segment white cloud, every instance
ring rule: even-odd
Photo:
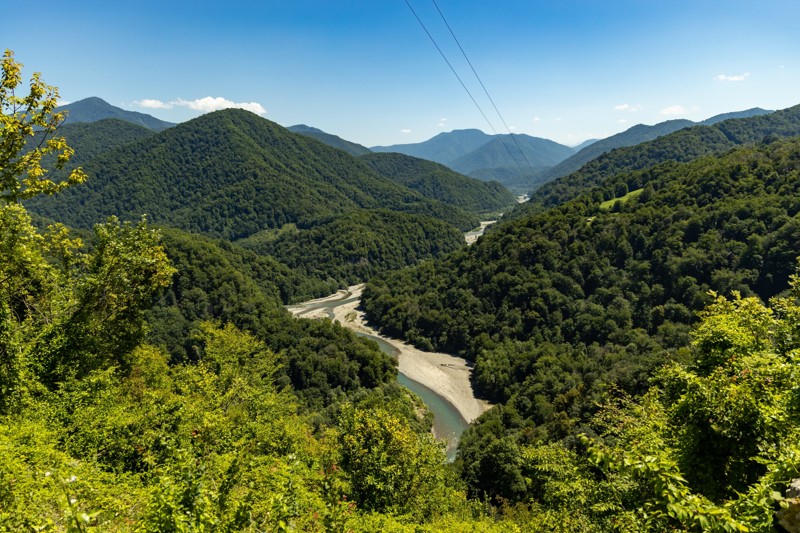
[[[439,121],[438,126],[443,128],[447,126],[447,124],[446,124],[448,119],[446,118],[441,118]]]
[[[672,105],[660,111],[660,115],[665,116],[678,116],[687,114],[688,110],[684,107],[680,105]]]
[[[260,115],[264,115],[268,112],[262,105],[256,102],[236,102],[220,97],[208,97],[191,100],[185,100],[181,98],[168,102],[164,102],[156,99],[143,99],[132,102],[138,107],[150,109],[171,109],[175,107],[186,107],[190,109],[204,113],[231,108],[244,109]]]
[[[412,130],[407,128],[405,128],[401,130],[402,133],[406,133],[407,134],[412,132]]]
[[[510,126],[509,125],[509,130],[513,131],[517,130],[516,126],[512,126],[514,125]]]
[[[133,102],[133,104],[139,107],[150,109],[170,109],[173,107],[172,104],[155,99],[141,99]]]
[[[223,109],[234,108],[247,110],[260,115],[266,114],[266,109],[260,104],[256,102],[236,102],[220,97],[212,97],[208,96],[206,97],[188,101],[180,98],[171,103],[177,106],[187,107],[190,109],[206,113]]]
[[[713,78],[717,81],[730,82],[744,81],[750,76],[750,72],[746,72],[739,75],[730,75],[720,74]]]
[[[621,124],[625,124],[629,122],[627,119],[619,119],[617,122]]]
[[[614,110],[619,111],[637,112],[642,110],[643,106],[640,104],[631,105],[633,104],[624,103],[614,107]]]
[[[57,106],[64,106],[70,104],[71,102],[66,100],[60,99],[58,99],[57,104]]]
[[[537,116],[533,118],[533,122],[538,122],[542,119],[541,118]]]

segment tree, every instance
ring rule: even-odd
[[[3,56],[0,83],[0,149],[0,198],[6,203],[15,203],[42,194],[53,194],[71,185],[84,182],[87,177],[80,168],[74,169],[66,180],[57,183],[47,179],[43,162],[44,156],[52,155],[56,159],[55,168],[62,169],[74,153],[63,137],[53,135],[65,118],[65,112],[54,113],[59,97],[58,88],[43,83],[39,72],[34,73],[30,80],[30,90],[27,96],[16,95],[17,88],[22,82],[21,70],[23,65],[15,61],[13,53],[7,49]]]

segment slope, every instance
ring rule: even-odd
[[[524,442],[558,440],[582,431],[588,418],[603,401],[607,383],[631,395],[645,391],[651,371],[670,358],[686,356],[689,328],[709,299],[708,290],[769,298],[785,289],[800,250],[800,138],[738,147],[720,156],[707,156],[688,163],[669,162],[627,175],[649,183],[641,194],[607,211],[591,196],[580,196],[573,201],[537,214],[504,223],[472,245],[440,260],[371,279],[361,299],[370,319],[392,334],[400,334],[422,346],[463,354],[475,361],[474,378],[477,389],[502,404],[462,438],[461,465],[466,480],[512,499],[530,497],[523,484],[520,493],[502,493],[513,485],[514,468],[510,466],[498,480],[486,479],[492,450],[509,450],[504,464],[517,464],[512,447]]]
[[[462,175],[441,164],[426,160],[398,153],[375,153],[366,155],[360,158],[382,176],[418,192],[426,197],[459,207],[470,212],[481,213],[504,210],[515,203],[515,197],[499,183],[482,181]]]
[[[524,192],[530,191],[534,184],[539,182],[541,174],[574,153],[573,149],[550,140],[523,135],[500,135],[469,153],[451,162],[449,166],[459,172],[484,180],[497,180],[507,187],[513,187]]]
[[[319,129],[302,124],[291,126],[287,128],[291,132],[300,134],[309,137],[314,138],[332,147],[345,151],[354,156],[359,156],[370,153],[371,150],[361,145],[341,138],[342,137],[327,133]]]
[[[541,178],[543,183],[568,175],[580,169],[584,164],[609,151],[617,148],[637,145],[671,133],[687,127],[698,125],[712,125],[729,119],[746,118],[773,113],[759,108],[753,108],[747,110],[717,115],[698,123],[684,119],[666,121],[652,126],[640,124],[632,127],[621,133],[593,142],[582,148],[576,153],[545,172]]]
[[[94,122],[105,119],[114,118],[122,120],[156,131],[162,131],[175,125],[175,124],[160,120],[147,114],[124,110],[112,105],[97,97],[91,97],[56,108],[57,113],[65,110],[68,114],[65,123],[69,124],[85,122]]]
[[[578,171],[546,184],[532,194],[530,202],[521,206],[515,216],[530,212],[544,206],[553,206],[567,201],[598,185],[606,178],[625,171],[644,169],[665,161],[689,161],[705,155],[721,152],[741,144],[759,142],[770,136],[776,138],[800,135],[800,105],[763,115],[739,119],[730,119],[708,126],[695,126],[683,129],[647,142],[634,146],[618,148],[593,159]],[[617,196],[616,191],[605,190],[606,200]]]
[[[83,186],[70,189],[55,197],[38,199],[29,203],[32,211],[77,227],[88,227],[112,214],[128,219],[146,214],[158,223],[231,240],[244,237],[266,228],[279,227],[288,222],[340,213],[353,209],[384,207],[404,212],[424,214],[443,219],[461,229],[477,226],[477,218],[458,209],[423,197],[417,193],[381,177],[366,165],[348,154],[317,141],[289,132],[280,126],[247,111],[230,109],[205,115],[152,136],[103,154],[83,166],[91,178]]]
[[[488,135],[477,129],[467,129],[441,133],[426,141],[418,143],[393,145],[389,146],[376,146],[369,148],[374,152],[396,152],[448,165],[453,161],[471,152],[486,143],[492,140],[492,136]]]

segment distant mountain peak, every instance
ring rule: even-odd
[[[112,105],[99,97],[93,96],[58,107],[57,111],[67,111],[67,117],[65,123],[95,122],[106,119],[114,118],[142,126],[154,131],[161,131],[171,127],[175,124],[158,119],[148,114],[126,110]]]

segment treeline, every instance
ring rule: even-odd
[[[615,149],[588,162],[579,170],[569,175],[546,184],[532,193],[529,202],[519,207],[511,216],[523,216],[534,211],[564,203],[584,194],[586,190],[603,185],[606,180],[620,173],[646,169],[667,161],[687,162],[706,155],[718,154],[742,144],[757,143],[767,140],[800,135],[800,105],[769,114],[740,119],[730,119],[711,125],[686,128],[638,145]],[[619,196],[612,190],[605,189],[605,200]]]
[[[378,173],[429,198],[453,205],[474,213],[494,213],[507,209],[515,204],[515,197],[497,181],[483,181],[460,174],[441,164],[398,153],[372,153],[359,157]]]
[[[236,243],[259,254],[273,257],[298,273],[327,283],[334,290],[364,281],[376,273],[400,268],[456,250],[464,245],[464,235],[448,224],[434,218],[382,210],[359,210],[326,219],[286,226],[282,230],[262,232]],[[289,301],[299,301],[296,297]]]
[[[492,443],[508,447],[512,456],[518,444],[565,439],[583,430],[610,383],[629,394],[642,394],[654,369],[669,360],[688,358],[689,332],[699,310],[709,302],[708,290],[769,298],[785,289],[800,251],[800,180],[800,139],[735,149],[720,157],[709,157],[685,164],[669,163],[627,176],[648,181],[640,196],[617,204],[613,210],[602,210],[592,197],[584,197],[542,213],[501,224],[474,245],[437,261],[371,279],[362,300],[370,318],[386,332],[404,336],[418,346],[462,354],[475,362],[474,379],[478,391],[503,405],[493,410],[461,439],[461,469],[472,490],[517,500],[531,496],[518,469],[498,465]],[[491,464],[507,473],[498,477]]]
[[[91,178],[83,187],[67,190],[62,195],[34,199],[28,204],[33,211],[75,227],[86,228],[112,214],[125,219],[136,219],[146,212],[153,222],[230,240],[246,237],[267,228],[280,227],[287,223],[340,213],[361,208],[385,208],[440,218],[465,231],[478,225],[477,217],[452,206],[439,203],[383,178],[355,157],[317,141],[290,132],[267,120],[245,111],[231,109],[208,114],[157,134],[107,151],[85,163],[84,168]]]

